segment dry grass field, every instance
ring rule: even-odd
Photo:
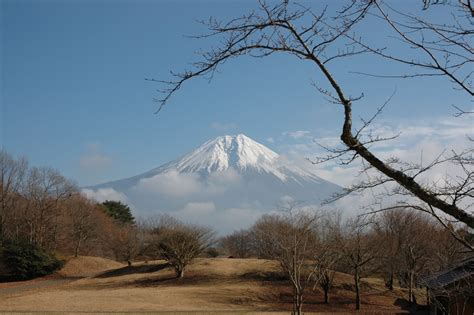
[[[281,275],[277,264],[273,261],[253,259],[203,258],[195,261],[188,269],[183,279],[176,279],[172,270],[163,262],[138,263],[130,268],[116,262],[96,257],[71,258],[64,268],[56,275],[30,281],[0,284],[0,311],[117,312],[176,311],[259,312],[274,312],[291,310],[291,291],[288,283]],[[331,295],[331,304],[323,305],[321,292],[309,290],[305,298],[306,302],[304,309],[308,311],[326,312],[330,311],[341,312],[354,310],[353,302],[352,277],[345,274],[337,274],[335,286]],[[391,292],[386,290],[381,279],[364,279],[362,287],[363,310],[395,312],[403,310],[405,294],[404,290],[397,288]]]

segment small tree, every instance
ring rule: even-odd
[[[292,314],[302,314],[303,300],[304,292],[311,280],[315,275],[316,269],[311,265],[310,261],[314,256],[314,252],[317,241],[317,234],[315,230],[318,220],[318,216],[294,208],[294,205],[290,205],[283,215],[264,216],[254,225],[253,230],[257,250],[260,256],[265,258],[274,259],[279,262],[284,272],[288,274],[293,290],[293,310]]]
[[[100,222],[97,217],[100,211],[97,207],[95,203],[79,195],[67,202],[68,216],[68,230],[70,235],[70,239],[73,244],[74,256],[78,257],[81,250],[88,245],[89,241],[98,236]]]
[[[129,224],[122,224],[122,225],[113,227],[113,234],[111,237],[110,242],[111,248],[117,260],[127,262],[128,266],[131,266],[133,261],[138,254],[140,250],[140,246],[139,233],[138,229],[135,225]]]
[[[319,259],[316,265],[316,282],[323,291],[324,293],[324,303],[329,305],[329,292],[333,285],[334,280],[335,272],[333,268],[337,260],[336,256],[329,253],[327,255],[323,255]]]
[[[338,252],[337,239],[338,228],[340,220],[340,215],[336,212],[327,215],[319,231],[319,236],[320,240],[317,248],[315,260],[315,286],[317,285],[324,291],[324,303],[329,305],[329,293],[333,285],[337,264],[341,258],[341,256]]]
[[[251,235],[250,231],[246,230],[238,230],[229,235],[222,238],[221,243],[222,247],[227,251],[230,256],[238,258],[246,258],[252,255],[253,251],[252,235]]]
[[[201,226],[186,224],[174,219],[166,217],[161,220],[159,227],[155,230],[156,242],[160,256],[166,260],[175,269],[177,278],[184,278],[184,273],[186,268],[192,260],[201,254],[213,244],[214,240],[214,233],[211,229]]]
[[[359,216],[354,219],[349,220],[337,238],[338,245],[341,255],[344,259],[352,273],[353,273],[356,297],[355,300],[356,306],[356,310],[359,310],[361,306],[360,287],[360,281],[363,275],[367,270],[369,264],[377,257],[380,246],[376,241],[373,234],[370,233],[370,222],[364,217]]]
[[[434,249],[437,245],[431,239],[431,237],[436,238],[436,232],[434,224],[425,214],[410,212],[404,216],[402,223],[404,227],[404,231],[401,236],[403,239],[400,250],[401,269],[404,282],[408,289],[408,299],[409,303],[416,303],[416,299],[414,293],[414,289],[416,288],[420,275],[430,269],[430,265],[435,261],[432,260]]]
[[[135,220],[128,205],[125,204],[119,201],[111,201],[107,200],[101,204],[105,206],[105,210],[108,215],[117,220],[123,223],[127,223],[132,224],[136,221]]]

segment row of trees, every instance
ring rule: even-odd
[[[328,303],[336,271],[353,274],[356,309],[361,307],[361,278],[376,275],[384,278],[388,289],[393,290],[395,283],[408,289],[407,301],[416,302],[414,291],[421,277],[454,265],[466,255],[465,245],[452,237],[453,230],[465,240],[472,243],[474,237],[466,230],[452,227],[448,229],[428,214],[400,208],[369,215],[363,215],[343,221],[339,213],[332,211],[323,212],[299,207],[295,204],[289,204],[276,214],[262,216],[251,228],[235,232],[220,239],[219,245],[227,255],[242,258],[253,257],[276,260],[288,278],[293,290],[294,314],[301,314],[306,290],[319,286],[324,293],[324,301]],[[1,225],[0,252],[4,257],[3,262],[10,266],[17,266],[18,275],[24,278],[48,273],[61,266],[54,258],[54,254],[69,255],[91,254],[127,262],[129,266],[138,258],[143,260],[164,259],[175,270],[177,278],[183,277],[187,266],[197,257],[206,253],[218,244],[214,233],[210,228],[184,223],[167,216],[136,221],[131,214],[130,207],[119,202],[109,201],[100,204],[84,197],[74,185],[52,169],[42,168],[30,168],[24,159],[15,159],[5,152],[0,153],[1,196]]]
[[[134,220],[128,207],[119,202],[107,202],[100,204],[83,196],[75,185],[54,169],[48,168],[29,167],[28,162],[23,158],[16,159],[4,151],[0,151],[0,248],[3,255],[12,258],[10,266],[15,267],[21,265],[15,260],[28,256],[24,263],[35,261],[33,256],[46,257],[56,262],[54,266],[61,266],[52,258],[57,254],[64,256],[84,254],[86,253],[108,257],[115,256],[122,259],[124,255],[118,255],[116,248],[120,242],[126,243],[125,239],[135,229]],[[43,272],[23,272],[19,269],[16,271],[30,277]],[[38,271],[44,267],[38,263]],[[26,265],[23,270],[30,268]]]
[[[361,278],[369,276],[379,276],[384,278],[388,289],[392,291],[397,280],[399,285],[408,289],[407,301],[416,303],[414,289],[418,286],[420,278],[454,265],[466,256],[463,245],[453,240],[451,233],[427,214],[399,209],[384,212],[375,216],[358,216],[343,222],[339,214],[332,212],[312,212],[291,207],[280,213],[261,217],[250,229],[237,231],[223,238],[221,242],[224,249],[233,257],[257,257],[277,260],[290,280],[293,290],[293,312],[298,315],[302,312],[303,300],[306,289],[318,286],[323,291],[325,303],[329,303],[329,294],[332,287],[336,271],[352,274],[354,280],[355,300],[356,310],[361,308]],[[457,231],[468,237],[467,231]]]
[[[165,259],[176,271],[177,277],[183,277],[185,269],[192,259],[204,252],[214,242],[214,233],[209,229],[180,222],[170,217],[164,217],[136,222],[129,207],[121,202],[109,201],[98,203],[85,197],[75,185],[55,170],[48,168],[29,167],[27,161],[22,158],[16,159],[4,151],[0,151],[0,266],[0,276],[10,273],[19,278],[28,278],[49,273],[60,267],[61,263],[55,256],[77,256],[87,254],[111,258],[131,264],[137,256],[146,259]]]

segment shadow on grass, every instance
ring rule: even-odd
[[[179,278],[173,275],[160,275],[153,277],[136,280],[128,284],[143,287],[150,287],[162,285],[198,285],[207,284],[215,282],[222,283],[238,283],[241,281],[252,280],[265,282],[267,283],[272,282],[279,283],[288,281],[286,274],[277,272],[260,272],[258,271],[245,273],[237,277],[221,276],[213,274],[203,274],[197,273],[190,271],[192,272],[187,272],[183,278]]]
[[[189,274],[181,278],[174,275],[169,275],[157,277],[140,279],[136,280],[131,283],[133,286],[140,287],[153,287],[163,285],[199,285],[209,283],[216,280],[211,277],[203,275],[197,275]]]
[[[138,274],[151,273],[159,271],[171,266],[167,263],[163,263],[161,264],[148,264],[127,266],[122,268],[107,271],[96,276],[93,278],[105,278],[114,277],[133,274]]]
[[[253,272],[248,272],[240,276],[240,278],[248,280],[266,281],[277,282],[290,280],[287,274],[282,272],[267,272],[255,271]]]
[[[399,306],[402,310],[409,310],[413,307],[410,304],[406,299],[402,298],[397,298],[394,303],[395,306]]]
[[[405,310],[410,312],[410,314],[429,315],[430,311],[430,307],[427,305],[420,305],[408,302],[408,300],[403,298],[399,298],[395,300],[394,305],[398,306],[402,309],[400,310]]]
[[[210,283],[216,280],[215,278],[208,276],[189,273],[182,278],[178,278],[173,272],[164,271],[166,273],[156,274],[137,279],[129,280],[126,278],[121,281],[121,280],[101,283],[87,284],[87,288],[92,289],[109,289],[133,287],[145,288],[149,288],[163,286],[201,285]],[[107,275],[102,274],[95,277],[96,278],[104,278],[117,276],[134,274],[134,273],[129,270],[124,270],[127,268],[122,268],[112,271],[115,273],[107,272]],[[168,265],[163,264],[159,265],[155,265],[155,268],[143,269],[138,268],[139,272],[135,270],[135,274],[144,273],[151,273],[151,270],[158,271],[169,267]]]

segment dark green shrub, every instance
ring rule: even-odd
[[[111,217],[120,222],[134,224],[135,220],[128,205],[121,203],[123,202],[117,201],[112,201],[107,200],[101,204],[105,207],[105,212]]]
[[[47,252],[36,245],[25,242],[5,242],[0,258],[5,269],[8,274],[12,279],[23,280],[45,275],[50,274],[59,269],[63,266],[64,262],[58,259],[53,255]]]

